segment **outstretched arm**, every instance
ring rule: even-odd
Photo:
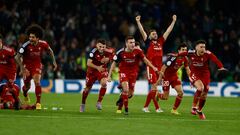
[[[171,23],[163,35],[164,40],[166,40],[173,29],[176,21],[177,20],[177,16],[175,15],[174,15],[172,17],[172,22]]]
[[[159,73],[159,77],[156,83],[155,84],[156,86],[160,84],[162,80],[162,79],[164,76],[164,74],[167,68],[167,66],[165,64],[161,67],[161,71]]]
[[[145,64],[149,66],[156,72],[159,70],[153,65],[152,64],[145,56],[143,59],[143,60]]]
[[[148,40],[147,39],[147,35],[143,28],[143,27],[140,21],[141,20],[141,16],[139,15],[135,18],[140,32],[142,36],[144,41]]]
[[[56,71],[57,67],[57,62],[56,64],[55,56],[53,51],[49,46],[49,53],[52,59],[54,68],[54,71]]]
[[[24,78],[30,75],[30,72],[23,66],[23,62],[22,55],[18,53],[17,54],[14,58],[17,64],[20,68],[19,76],[20,75],[24,76],[22,77]]]

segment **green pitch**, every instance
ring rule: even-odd
[[[81,94],[43,94],[42,99],[42,106],[43,110],[39,111],[22,110],[18,111],[10,110],[0,110],[0,134],[3,135],[19,135],[23,134],[32,135],[36,134],[43,135],[77,134],[80,135],[237,135],[240,131],[239,127],[240,123],[240,98],[218,98],[208,97],[206,105],[203,111],[208,119],[203,121],[198,119],[198,117],[190,114],[190,112],[192,97],[184,97],[181,105],[179,109],[181,115],[177,116],[170,114],[171,107],[174,101],[174,97],[172,97],[167,101],[160,101],[160,105],[164,111],[163,113],[155,113],[153,103],[150,104],[150,109],[151,113],[143,113],[141,110],[145,101],[146,96],[134,96],[129,103],[129,115],[119,114],[115,113],[117,107],[114,105],[119,95],[106,95],[103,101],[103,110],[101,111],[96,110],[95,106],[97,99],[97,95],[93,94],[90,94],[87,101],[86,112],[82,113],[79,113],[79,107],[81,99]],[[32,103],[34,103],[35,98],[33,94],[31,94]],[[52,107],[62,108],[62,110],[52,110]]]

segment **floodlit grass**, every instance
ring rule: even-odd
[[[240,116],[240,98],[218,98],[208,97],[204,110],[207,119],[203,121],[198,119],[198,117],[190,114],[191,105],[192,101],[192,97],[184,97],[179,109],[181,116],[176,116],[169,113],[176,97],[172,97],[167,101],[160,101],[160,105],[164,112],[162,113],[156,113],[153,106],[153,103],[150,104],[150,109],[151,113],[145,113],[141,111],[145,101],[146,96],[134,96],[129,103],[129,115],[125,116],[124,114],[116,114],[115,112],[117,108],[115,105],[118,95],[106,95],[103,101],[103,111],[98,111],[95,107],[98,95],[90,94],[87,100],[86,112],[82,113],[79,112],[79,107],[81,99],[81,94],[43,94],[42,99],[42,106],[43,110],[39,111],[23,110],[18,111],[12,110],[0,110],[0,134],[3,135],[30,134],[28,135],[40,134],[44,135],[52,134],[56,135],[63,134],[94,135],[155,135],[153,134],[159,135],[163,134],[170,135],[186,135],[190,134],[199,135],[223,135],[227,134],[232,135],[239,134]],[[33,104],[35,99],[34,94],[31,94],[31,99]],[[62,108],[62,110],[52,110],[52,107]]]

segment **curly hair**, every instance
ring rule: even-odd
[[[44,32],[43,28],[39,25],[38,24],[35,24],[31,25],[28,27],[26,31],[27,35],[33,34],[38,38],[43,38]]]

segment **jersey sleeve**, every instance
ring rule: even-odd
[[[113,61],[116,61],[114,62],[119,63],[121,60],[121,54],[124,50],[124,48],[121,49],[117,51],[117,52],[113,57]]]
[[[49,45],[45,40],[42,45],[44,49],[44,50],[48,50],[49,49]]]
[[[23,45],[22,45],[18,51],[19,54],[23,55],[25,52],[28,45],[29,43],[30,45],[30,41],[25,42]]]
[[[145,56],[142,50],[138,49],[137,48],[139,56],[142,60],[144,58]]]
[[[165,63],[163,64],[166,65],[168,67],[172,65],[172,63],[174,63],[176,59],[176,56],[174,56],[170,55],[167,59]]]
[[[97,51],[97,48],[94,48],[94,50],[93,48],[89,54],[89,59],[93,59],[96,51]]]
[[[218,67],[219,68],[223,68],[223,64],[222,63],[212,52],[208,51],[207,52],[207,53],[209,57],[209,59],[215,63]]]
[[[11,49],[10,53],[10,57],[14,57],[15,55],[16,54],[14,49]]]

